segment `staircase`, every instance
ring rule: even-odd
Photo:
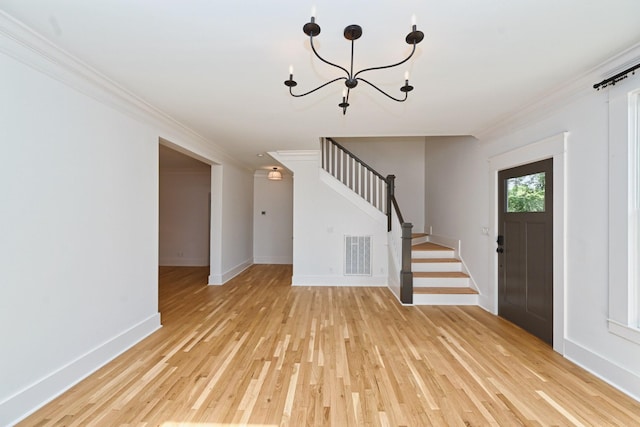
[[[457,257],[454,249],[434,243],[429,241],[428,235],[421,233],[413,233],[412,238],[412,249],[411,270],[413,274],[413,305],[478,305],[478,292],[472,288],[470,276],[464,272],[463,264]]]
[[[404,221],[395,196],[395,175],[389,175],[384,177],[348,150],[330,138],[321,138],[322,169],[332,176],[378,210],[387,216],[387,222],[390,275],[397,277],[397,280],[389,280],[389,287],[403,304],[424,305],[478,305],[478,293],[472,285],[472,280],[466,273],[463,263],[456,255],[455,250],[429,241],[429,236],[423,233],[412,234],[412,224]]]

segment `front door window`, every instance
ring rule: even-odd
[[[545,212],[545,172],[541,172],[522,176],[514,177],[506,179],[507,193],[507,212],[513,213],[520,212]]]

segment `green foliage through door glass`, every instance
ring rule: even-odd
[[[507,212],[545,212],[545,172],[534,174],[511,178],[507,179]]]

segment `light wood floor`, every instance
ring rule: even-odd
[[[269,426],[291,425],[374,426],[596,425],[640,426],[640,405],[555,353],[547,345],[514,326],[475,307],[402,307],[386,288],[290,287],[291,266],[254,266],[222,287],[206,287],[207,268],[163,268],[160,275],[160,306],[163,328],[25,420],[22,425],[176,426],[182,424],[190,427],[252,425]]]

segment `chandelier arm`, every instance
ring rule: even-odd
[[[403,102],[407,100],[408,96],[408,92],[403,92],[406,94],[405,95],[404,99],[395,98],[376,86],[370,82],[362,78],[357,78],[358,81],[361,81],[369,85],[384,95],[393,100],[399,102]]]
[[[318,59],[327,64],[342,70],[346,73],[347,77],[349,77],[352,75],[345,68],[341,66],[328,61],[321,57],[316,50],[313,41],[313,36],[310,36],[310,44],[313,52]]]
[[[290,94],[294,97],[302,97],[312,93],[330,84],[340,80],[346,80],[346,77],[339,77],[335,79],[334,79],[319,86],[305,93],[301,94],[294,94],[292,91],[292,87],[289,87]]]
[[[384,69],[395,67],[400,65],[408,61],[414,54],[416,50],[416,43],[413,43],[413,47],[411,52],[408,56],[408,57],[401,61],[390,65],[375,67],[366,68],[359,71],[352,77],[356,78],[360,74],[368,71]]]

